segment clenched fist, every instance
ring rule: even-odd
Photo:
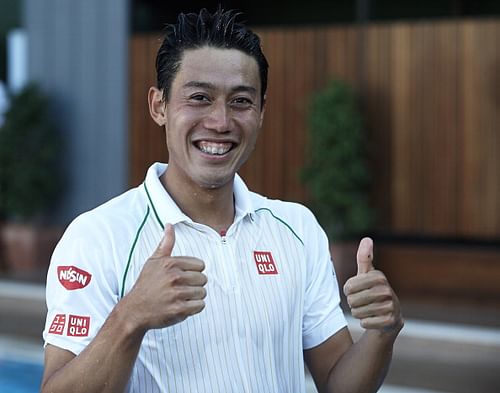
[[[166,327],[180,322],[193,315],[202,311],[205,306],[206,291],[204,287],[207,282],[207,278],[202,272],[205,267],[203,260],[192,257],[171,255],[175,242],[175,234],[173,226],[169,224],[166,227],[164,235],[158,247],[145,264],[134,286],[128,295],[124,298],[131,306],[131,315],[142,328],[146,330]]]

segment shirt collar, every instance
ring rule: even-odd
[[[155,216],[161,227],[166,223],[175,224],[181,222],[193,222],[190,217],[184,214],[163,186],[160,180],[160,176],[167,170],[167,164],[161,163],[155,163],[148,169],[144,183],[144,189]],[[248,215],[252,219],[253,208],[251,198],[251,194],[246,185],[239,175],[236,174],[233,185],[235,205],[235,214],[234,223],[236,223]]]

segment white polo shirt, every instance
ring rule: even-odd
[[[45,342],[79,354],[94,338],[117,302],[130,291],[144,264],[158,246],[166,223],[174,224],[176,240],[172,255],[198,257],[206,263],[205,273],[208,279],[206,305],[203,311],[173,326],[148,331],[144,339],[129,384],[129,392],[305,392],[303,350],[317,346],[347,324],[339,304],[339,290],[330,257],[327,237],[310,211],[300,204],[267,199],[248,190],[241,178],[236,176],[234,183],[236,213],[234,222],[224,236],[206,226],[194,222],[181,211],[160,183],[159,177],[166,169],[166,165],[157,163],[149,169],[144,183],[97,208],[78,217],[68,228],[54,252],[47,277],[47,300],[48,312],[44,335]]]

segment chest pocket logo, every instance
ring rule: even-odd
[[[254,251],[254,258],[257,268],[258,274],[263,275],[274,275],[279,274],[274,260],[271,252],[265,251]]]

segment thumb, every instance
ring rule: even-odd
[[[367,273],[372,270],[374,270],[373,261],[373,242],[371,238],[366,237],[361,240],[357,253],[357,275],[364,274],[362,273]]]
[[[171,254],[175,244],[175,233],[174,228],[172,224],[167,224],[164,231],[164,235],[156,251],[157,255],[166,256],[171,256]]]

